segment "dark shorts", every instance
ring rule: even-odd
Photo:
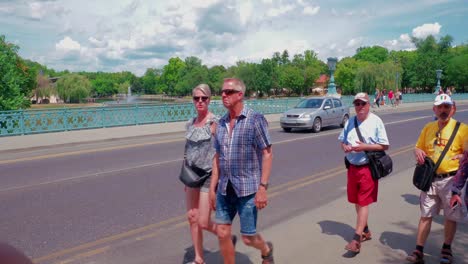
[[[374,180],[371,175],[370,171],[369,166],[357,166],[351,165],[348,170],[347,176],[348,176],[347,188],[348,200],[351,203],[357,204],[361,206],[366,206],[372,203],[377,201],[378,187],[378,180]]]

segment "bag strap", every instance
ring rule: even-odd
[[[460,127],[460,123],[458,120],[454,129],[448,142],[443,151],[439,157],[439,158],[435,166],[434,170],[435,172],[441,163],[443,159],[443,158],[448,151],[448,150],[454,139],[459,127]]]
[[[358,135],[360,141],[364,143],[365,143],[364,141],[358,125],[357,118],[357,116],[355,116],[354,121],[355,128]],[[364,151],[366,154],[367,156],[368,152],[368,151]]]

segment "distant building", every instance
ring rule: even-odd
[[[57,103],[61,103],[64,101],[62,100],[61,100],[57,94],[50,94],[50,96],[46,96],[38,97],[35,90],[33,90],[33,95],[30,99],[33,104],[35,103],[40,104]],[[50,77],[49,79],[48,77],[49,84],[50,86],[55,88],[55,84],[60,77]],[[54,91],[57,89],[51,89]]]
[[[314,87],[310,89],[310,92],[315,95],[323,95],[326,93],[327,87],[329,80],[329,76],[328,76],[325,74],[321,74],[318,79],[314,82]]]

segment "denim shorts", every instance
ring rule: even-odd
[[[216,205],[215,222],[219,224],[231,224],[234,218],[237,213],[239,214],[240,224],[240,234],[250,236],[257,234],[256,226],[257,222],[257,208],[255,204],[255,193],[244,197],[237,197],[231,185],[232,184],[228,184],[227,194],[223,195],[218,192],[217,195]]]

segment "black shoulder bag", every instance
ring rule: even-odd
[[[369,166],[373,180],[378,180],[388,175],[392,172],[393,168],[393,162],[390,156],[384,151],[365,151],[369,161]],[[359,138],[361,142],[365,142],[361,134],[357,121],[357,117],[355,117],[354,122],[357,133]]]
[[[460,122],[457,121],[455,128],[448,142],[443,151],[439,157],[436,164],[434,163],[432,159],[426,156],[423,164],[417,163],[413,174],[413,185],[420,190],[424,192],[427,192],[432,184],[435,175],[437,170],[454,139],[460,125]]]

